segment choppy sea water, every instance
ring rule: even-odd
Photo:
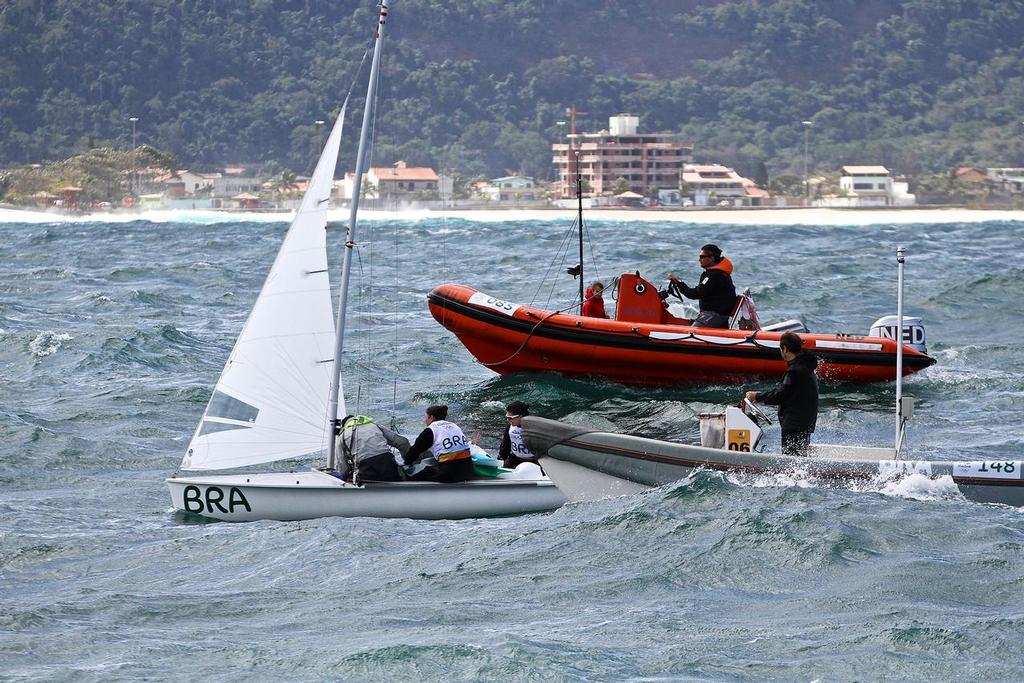
[[[171,513],[164,478],[174,470],[284,233],[284,222],[0,223],[0,679],[5,680],[712,680],[1019,680],[1024,678],[1024,518],[1019,510],[964,501],[951,485],[921,480],[857,490],[819,488],[798,478],[735,479],[708,473],[637,496],[567,506],[553,513],[492,520],[442,521],[323,519],[304,522],[206,523]],[[919,400],[910,433],[912,458],[1017,460],[1024,455],[1024,306],[1024,216],[1008,214],[1010,220],[979,223],[767,226],[589,222],[588,270],[603,277],[638,268],[660,284],[669,271],[696,276],[698,246],[716,241],[737,264],[736,282],[751,288],[764,320],[802,318],[814,331],[864,333],[876,318],[895,312],[895,245],[908,246],[906,314],[923,317],[936,366],[908,380],[905,391]],[[536,412],[658,437],[697,440],[697,414],[739,399],[742,387],[719,385],[650,390],[539,375],[498,378],[481,366],[426,311],[425,294],[440,281],[462,282],[514,301],[561,307],[572,297],[573,281],[552,264],[569,226],[559,221],[388,220],[368,221],[359,254],[345,377],[350,408],[394,419],[406,433],[418,432],[423,406],[440,400],[484,446],[497,446],[506,401],[525,399]],[[892,441],[892,386],[824,385],[817,440],[882,446]]]

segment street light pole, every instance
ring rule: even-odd
[[[570,176],[569,169],[570,165],[569,158],[572,150],[567,147],[566,156],[566,171],[563,177],[560,173],[559,184],[559,194],[561,198],[569,197],[568,186]],[[565,127],[568,123],[565,121],[556,121],[556,127],[558,125],[560,137],[564,134]]]
[[[131,175],[130,190],[132,195],[136,195],[136,186],[137,182],[136,171],[136,124],[139,119],[134,116],[129,118],[132,125],[132,141],[131,164]]]
[[[805,190],[804,205],[807,206],[810,204],[810,191],[808,171],[808,153],[809,131],[813,121],[805,120],[801,122],[804,127],[804,141],[803,170]]]

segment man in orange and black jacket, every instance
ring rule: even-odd
[[[672,272],[669,276],[671,286],[675,291],[688,298],[699,300],[700,313],[691,324],[698,327],[728,328],[729,317],[735,304],[736,294],[731,275],[733,268],[731,261],[723,256],[720,248],[713,244],[707,244],[701,247],[699,257],[703,272],[697,286],[689,287]]]

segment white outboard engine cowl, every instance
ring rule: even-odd
[[[917,317],[903,316],[903,343],[923,353],[927,353],[925,329],[921,319]],[[897,315],[889,315],[879,319],[872,324],[868,336],[896,339]]]
[[[729,406],[724,413],[701,413],[700,420],[701,446],[711,448],[716,448],[746,452],[753,451],[760,443],[762,436],[762,431],[743,411],[736,407]]]

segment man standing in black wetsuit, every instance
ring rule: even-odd
[[[765,392],[747,391],[744,398],[749,401],[760,401],[766,404],[778,406],[778,417],[782,433],[782,450],[784,455],[805,456],[809,454],[810,438],[815,428],[818,409],[818,387],[815,372],[817,361],[813,355],[802,350],[802,339],[793,332],[785,332],[780,339],[780,352],[788,367],[781,383],[775,388]]]
[[[701,247],[699,257],[701,266],[704,270],[697,286],[689,287],[673,273],[668,274],[673,288],[687,298],[699,300],[700,313],[691,324],[698,327],[728,328],[729,317],[735,304],[736,294],[731,275],[733,268],[731,261],[723,256],[720,248],[713,244],[707,244]]]

